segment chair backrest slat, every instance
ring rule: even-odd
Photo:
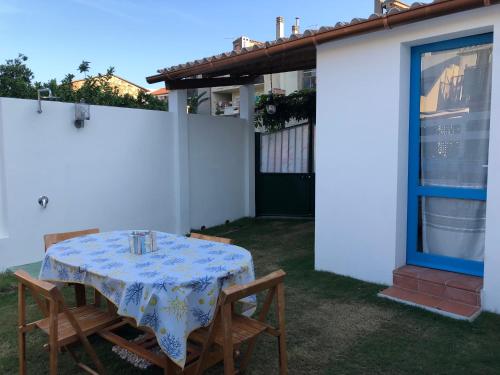
[[[61,233],[46,234],[44,237],[45,251],[51,246],[57,243],[73,238],[90,234],[94,234],[99,233],[99,228],[93,228],[91,229],[77,231]]]
[[[214,236],[206,235],[198,233],[191,233],[190,236],[192,238],[221,243],[228,244],[232,244],[234,240],[227,238]]]
[[[278,270],[273,272],[268,275],[247,284],[243,285],[236,285],[226,288],[222,290],[223,299],[222,303],[230,303],[235,302],[241,299],[252,295],[275,287],[279,284],[283,282],[286,274],[283,270]]]

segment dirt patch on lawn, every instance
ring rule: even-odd
[[[319,300],[313,297],[304,296],[303,292],[296,292],[288,287],[286,314],[288,354],[290,374],[325,374],[328,370],[328,364],[335,358],[341,358],[343,352],[348,352],[350,347],[354,345],[365,336],[376,331],[386,322],[393,318],[395,312],[383,308],[372,304],[337,302],[325,299]],[[276,342],[268,338],[261,340],[255,354],[259,361],[253,361],[249,373],[259,375],[278,373]]]

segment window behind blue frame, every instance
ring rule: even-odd
[[[407,263],[482,276],[483,268],[487,176],[492,55],[493,33],[479,35],[413,47],[411,57],[411,75],[408,214]]]

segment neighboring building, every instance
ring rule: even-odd
[[[268,93],[273,90],[278,91],[286,95],[298,90],[306,88],[316,88],[315,69],[306,71],[294,71],[274,74],[266,75],[264,76],[265,92]],[[285,25],[283,17],[276,17],[276,41],[286,37],[285,34]],[[299,18],[295,17],[295,23],[292,27],[292,31],[291,35],[300,36],[300,31]]]
[[[206,102],[210,104],[210,110],[212,115],[235,115],[239,114],[239,103],[240,99],[239,86],[228,86],[224,87],[213,87],[209,92],[211,93],[209,101]],[[262,82],[255,84],[255,91],[257,97],[265,93],[263,79]],[[209,113],[206,105],[202,113]]]
[[[256,45],[260,46],[264,43],[258,41],[252,40],[245,36],[242,36],[233,41],[233,51],[240,51],[244,48],[249,48],[254,46]]]
[[[410,8],[410,6],[409,5],[405,3],[400,1],[386,0],[374,0],[374,9],[375,13],[381,14],[386,13],[392,9],[395,8],[399,10],[406,10]]]
[[[168,91],[165,87],[152,91],[149,91],[150,95],[157,97],[158,99],[166,102],[168,98],[169,89]]]
[[[316,84],[316,77],[315,70],[288,72],[264,75],[261,81],[255,84],[256,97],[271,92],[284,94],[286,95],[298,90],[306,88],[315,88]],[[206,91],[210,93],[210,99],[205,106],[200,106],[200,113],[210,113],[213,115],[237,115],[239,112],[239,86],[231,86],[227,87],[214,87],[210,89],[201,89],[198,91]],[[243,49],[258,46],[263,46],[263,42],[253,40],[246,36],[242,36],[233,41],[233,51],[239,52]],[[285,27],[284,18],[280,16],[276,18],[276,41],[285,37]],[[292,35],[300,35],[299,19],[297,16],[295,23],[292,27]]]
[[[295,71],[263,75],[263,81],[255,84],[256,97],[272,92],[287,95],[298,90],[316,88],[316,69],[310,69],[308,70]],[[212,115],[237,115],[239,112],[239,86],[232,86],[230,87],[216,87],[206,90],[211,92],[210,109]],[[404,10],[410,7],[401,1],[385,0],[374,0],[376,13],[386,13],[392,9]],[[245,48],[264,45],[265,43],[253,40],[245,36],[242,36],[233,41],[233,50],[238,52]],[[279,40],[286,37],[285,32],[285,22],[284,17],[278,16],[276,19],[276,32],[275,39]],[[295,22],[291,29],[291,36],[300,36],[300,18],[296,17]],[[204,109],[204,113],[208,113],[208,106]]]
[[[149,90],[143,87],[133,83],[116,75],[112,75],[109,79],[109,84],[110,82],[111,87],[118,89],[119,94],[123,96],[123,95],[127,94],[132,96],[137,97],[140,92],[147,93]],[[82,87],[85,81],[84,79],[79,79],[81,80],[76,80],[72,82],[72,88],[76,90]]]
[[[215,87],[205,90],[210,93],[210,99],[205,106],[201,106],[202,113],[208,113],[209,111],[213,115],[235,115],[239,114],[239,86],[228,86],[224,87]],[[245,48],[250,48],[256,45],[260,46],[264,43],[253,40],[245,36],[241,36],[233,41],[233,51],[239,52]],[[264,94],[264,81],[255,84],[256,96]]]

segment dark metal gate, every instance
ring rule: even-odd
[[[314,187],[315,183],[314,166],[314,126],[305,124],[289,127],[273,133],[256,133],[256,215],[261,216],[294,216],[303,217],[314,216]]]

